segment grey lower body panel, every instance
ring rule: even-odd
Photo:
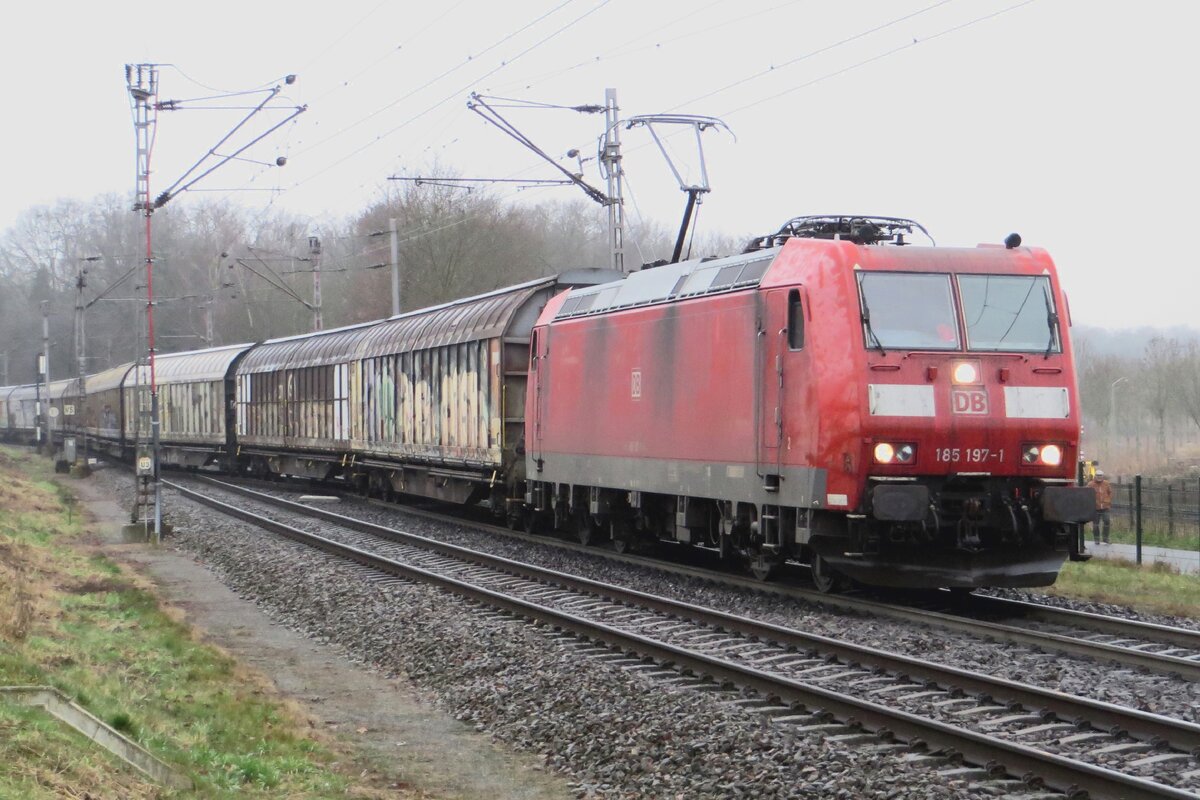
[[[980,552],[910,548],[890,550],[879,554],[846,555],[839,545],[815,543],[815,548],[830,567],[861,583],[899,588],[947,587],[952,588],[1006,587],[1011,588],[1045,586],[1053,584],[1068,554],[1045,547],[1029,547],[1018,549],[990,549]]]
[[[778,475],[778,484],[770,483],[752,463],[729,463],[648,458],[555,454],[539,454],[542,468],[538,469],[539,458],[532,454],[527,456],[526,473],[528,480],[671,495],[803,508],[818,508],[825,504],[826,470],[793,466],[771,467],[773,475]]]

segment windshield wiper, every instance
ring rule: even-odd
[[[861,309],[861,318],[868,336],[882,355],[886,356],[886,352],[881,342],[875,333],[871,324],[870,317],[870,312],[864,297]]]
[[[1056,341],[1056,334],[1058,330],[1059,318],[1053,309],[1050,296],[1047,285],[1044,290],[1044,297],[1047,313],[1047,321],[1049,329],[1049,341],[1044,355],[1044,359],[1048,359],[1054,348]]]

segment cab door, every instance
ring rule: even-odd
[[[534,461],[533,475],[540,471],[543,460],[543,417],[545,410],[544,383],[548,377],[545,372],[548,368],[548,327],[535,327],[532,333],[530,351],[530,378],[526,403],[526,450]]]
[[[804,347],[805,321],[801,289],[796,287],[766,291],[761,317],[759,339],[760,344],[759,467],[768,485],[777,485],[787,443],[785,438],[791,385],[800,377],[800,359]]]

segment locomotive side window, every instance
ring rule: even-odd
[[[793,289],[789,292],[788,299],[787,326],[788,336],[788,345],[790,350],[801,350],[804,346],[804,317],[799,289]]]
[[[968,349],[978,351],[1061,352],[1061,345],[1049,279],[1045,276],[991,275],[959,275],[958,279],[966,326]]]
[[[960,350],[956,309],[949,274],[874,272],[861,271],[858,276],[861,300],[861,313],[865,343],[868,349]]]

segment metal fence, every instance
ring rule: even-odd
[[[1141,546],[1160,547],[1196,553],[1200,558],[1200,478],[1167,479],[1138,476],[1120,476],[1113,484],[1113,503],[1111,512],[1112,538],[1114,542],[1133,544],[1138,547],[1138,562],[1141,563]]]

